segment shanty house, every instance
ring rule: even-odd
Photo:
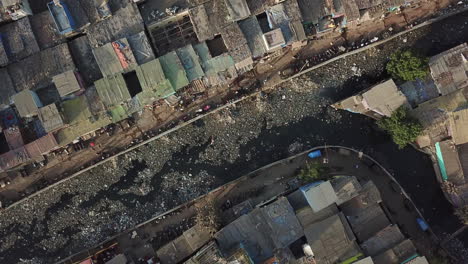
[[[147,63],[141,65],[136,68],[136,73],[142,88],[142,92],[136,95],[141,104],[144,105],[151,104],[159,99],[163,99],[175,93],[175,91],[170,81],[166,77],[164,73],[161,65],[159,59],[155,59]]]
[[[394,83],[392,79],[391,79],[374,86],[361,93],[334,104],[334,107],[356,113],[364,114],[376,119],[379,119],[383,117],[390,117],[392,113],[400,107],[405,106],[409,106],[407,99]]]
[[[119,105],[128,100],[132,98],[129,91],[125,80],[122,74],[117,74],[110,76],[106,77],[95,82],[95,86],[98,93],[102,101],[107,108],[111,108]]]
[[[430,58],[429,63],[431,74],[439,91],[440,94],[445,95],[468,86],[468,44],[464,43]]]
[[[463,109],[459,110],[453,112],[449,114],[449,121],[451,129],[452,137],[453,140],[456,145],[460,145],[463,144],[468,143],[468,108]]]
[[[0,109],[7,108],[10,104],[10,99],[15,93],[16,95],[16,89],[15,89],[9,74],[8,73],[7,69],[3,68],[0,68],[0,79],[2,83],[0,86]]]
[[[175,50],[159,58],[163,71],[165,75],[169,80],[176,91],[177,91],[189,84],[189,81],[182,63],[179,58]]]
[[[55,103],[53,103],[46,106],[39,108],[38,116],[40,121],[41,121],[43,127],[47,133],[55,131],[63,127],[64,125],[63,119]]]
[[[60,74],[53,77],[53,82],[61,98],[77,92],[83,89],[85,89],[84,88],[80,82],[81,80],[78,73],[72,70],[71,70]]]
[[[42,104],[39,98],[35,92],[30,90],[24,90],[14,95],[13,95],[12,99],[20,116],[23,117],[31,117],[38,114],[39,107],[42,107]]]
[[[317,212],[335,203],[338,199],[334,190],[330,182],[328,181],[324,182],[320,181],[318,182],[312,183],[308,185],[301,187],[300,190],[302,192],[308,203],[314,212]]]

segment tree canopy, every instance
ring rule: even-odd
[[[390,60],[386,66],[387,72],[392,75],[392,78],[405,81],[413,81],[417,79],[417,78],[422,79],[426,77],[429,72],[428,59],[417,55],[413,51],[407,50],[399,50],[394,53],[390,56]]]
[[[327,167],[325,167],[320,163],[316,161],[315,162],[307,163],[305,167],[300,170],[298,177],[301,181],[306,182],[310,182],[324,179],[325,178],[325,174],[329,171]]]
[[[407,109],[406,107],[399,107],[396,111],[392,113],[391,117],[387,117],[377,121],[377,125],[382,129],[386,130],[391,136],[393,140],[400,148],[404,148],[408,144],[415,141],[417,137],[421,134],[423,129],[421,124],[416,120],[408,116]]]

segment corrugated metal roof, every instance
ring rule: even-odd
[[[6,68],[0,68],[0,78],[1,82],[0,89],[0,106],[3,105],[5,106],[10,105],[10,97],[11,97],[16,93],[16,89],[15,89],[9,74]]]
[[[0,170],[4,171],[13,168],[30,160],[30,158],[24,146],[19,148],[15,149],[1,155],[0,156]]]
[[[137,63],[139,65],[146,63],[156,58],[155,57],[155,56],[150,43],[144,31],[137,34],[131,36],[127,38],[127,40],[132,50]]]
[[[317,212],[327,207],[336,202],[338,198],[330,182],[328,181],[325,182],[321,181],[322,182],[317,182],[301,187],[300,189],[303,194],[314,212]]]
[[[81,87],[77,79],[74,71],[70,70],[60,74],[53,77],[53,81],[61,97],[71,94],[80,90],[82,88]]]
[[[360,245],[366,255],[370,256],[374,256],[384,251],[397,245],[404,240],[404,236],[401,232],[397,225],[391,225],[376,233],[374,236],[368,239],[362,243]]]
[[[127,112],[123,105],[119,105],[109,110],[112,120],[113,123],[116,123],[128,118],[129,114],[128,116]]]
[[[46,132],[50,132],[62,127],[63,127],[64,123],[62,118],[55,103],[48,105],[39,109],[39,112],[38,116]]]
[[[468,62],[463,60],[463,53],[468,51],[468,45],[465,43],[451,49],[434,56],[430,59],[429,64],[430,70],[439,91],[443,95],[445,95],[467,86],[468,86]]]
[[[339,213],[320,221],[305,227],[304,232],[308,243],[311,247],[315,255],[315,260],[319,263],[338,263],[342,260],[347,259],[356,255],[360,252],[359,248],[355,242],[355,238],[347,222],[342,213]]]
[[[247,215],[243,215],[219,231],[215,236],[218,243],[223,252],[231,252],[232,248],[240,244],[245,248],[249,255],[255,263],[259,262],[273,255],[274,249],[287,247],[287,246],[303,236],[303,230],[299,223],[289,202],[283,197],[271,204],[264,207],[255,209]]]
[[[58,147],[58,144],[53,134],[51,133],[50,133],[26,145],[25,146],[26,150],[32,159],[38,160],[42,160],[42,155],[44,155],[48,153]]]
[[[439,153],[437,153],[437,159],[443,159],[443,162],[439,162],[439,166],[443,166],[444,170],[441,174],[445,174],[443,178],[452,182],[458,185],[464,184],[465,182],[464,176],[462,168],[456,146],[454,144],[451,140],[447,140],[439,143],[440,153],[441,157],[439,157]]]
[[[401,241],[398,245],[397,245],[392,248],[385,251],[373,257],[375,263],[401,263],[409,258],[415,254],[416,250],[416,249],[413,243],[408,239]]]
[[[158,59],[154,60],[137,67],[136,72],[141,85],[143,91],[137,95],[137,97],[142,105],[150,104],[159,99],[167,97],[175,93],[175,91],[170,82],[165,76],[160,63]]]
[[[201,42],[205,41],[214,37],[216,32],[215,31],[214,26],[209,22],[209,18],[207,14],[207,12],[204,5],[199,5],[189,10],[189,15],[193,25],[194,30],[197,35],[198,40]]]
[[[439,93],[433,79],[429,75],[423,80],[418,79],[414,81],[410,81],[406,82],[399,86],[401,90],[407,98],[410,104],[414,107],[429,100],[433,99],[439,96]]]
[[[35,115],[38,113],[38,110],[42,105],[36,93],[32,91],[28,90],[24,90],[14,95],[13,95],[12,99],[21,117],[27,117]]]
[[[114,107],[132,98],[131,96],[124,79],[121,73],[115,75],[106,77],[95,82],[96,90],[105,106],[109,108]]]
[[[385,116],[390,117],[393,112],[394,111],[403,105],[408,104],[407,100],[403,93],[399,91],[392,78],[371,88],[367,91],[362,94],[362,95],[368,106],[372,110],[380,114]]]
[[[229,20],[232,21],[238,21],[248,17],[251,14],[248,6],[246,0],[224,0],[226,4],[229,14]]]
[[[84,120],[88,120],[92,115],[90,110],[85,96],[80,96],[73,99],[65,101],[62,104],[62,112],[66,123],[72,125],[76,123],[80,122]]]
[[[24,142],[22,137],[21,132],[18,126],[12,126],[14,127],[10,127],[7,129],[3,130],[3,135],[4,133],[5,138],[10,149],[15,149],[24,146]]]
[[[458,145],[468,143],[468,108],[464,109],[450,113],[449,116],[450,127],[451,127],[452,138],[455,144]]]
[[[247,40],[248,45],[251,51],[254,58],[261,57],[266,53],[266,50],[263,41],[263,33],[256,17],[253,16],[238,22],[239,25],[244,35]]]
[[[103,76],[107,76],[122,72],[124,70],[116,54],[112,45],[112,43],[108,43],[103,46],[93,49],[93,53],[95,57],[97,63],[103,75]]]
[[[184,68],[176,52],[173,51],[159,58],[163,71],[165,75],[169,80],[176,91],[188,85],[189,81],[187,78]]]
[[[228,54],[224,54],[213,58],[209,60],[205,63],[203,64],[203,68],[207,76],[208,75],[214,75],[220,72],[226,71],[227,70],[232,67],[234,67],[234,62],[231,56],[227,55]]]
[[[187,77],[190,82],[200,79],[205,75],[202,68],[200,64],[200,59],[196,53],[192,45],[188,45],[184,47],[177,50],[176,52],[180,59],[185,70]]]
[[[302,15],[304,22],[311,22],[315,24],[323,17],[331,14],[332,11],[330,6],[327,7],[327,4],[325,0],[298,0],[298,2]]]
[[[111,119],[105,114],[92,118],[91,117],[83,120],[79,120],[79,122],[76,122],[69,126],[58,131],[56,135],[59,145],[62,146],[72,143],[73,141],[82,136],[95,131],[112,123]]]

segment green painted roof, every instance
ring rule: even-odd
[[[95,86],[100,98],[106,107],[111,108],[116,106],[132,98],[128,90],[124,79],[121,73],[115,75],[106,77],[95,82]]]
[[[165,98],[175,93],[175,91],[170,81],[166,78],[159,60],[156,59],[137,67],[136,72],[143,91],[136,96],[142,105],[150,104],[155,101],[161,98]]]
[[[212,58],[207,45],[206,42],[202,42],[193,46],[193,47],[195,51],[199,57],[203,65],[205,63]]]
[[[189,81],[187,78],[184,68],[180,60],[175,51],[173,51],[159,58],[163,71],[165,75],[169,80],[176,91],[188,85]]]
[[[186,72],[188,78],[190,82],[195,80],[200,79],[205,75],[203,70],[200,64],[200,59],[196,53],[192,45],[188,45],[184,47],[177,50],[176,52],[179,57]]]
[[[127,118],[128,116],[126,109],[121,105],[118,106],[110,110],[109,111],[113,123],[116,123],[121,121]]]
[[[106,113],[102,113],[98,116],[93,116],[90,110],[87,99],[84,95],[65,101],[62,104],[62,110],[66,123],[69,125],[56,133],[58,145],[63,146],[69,144],[73,141],[80,137],[110,124],[111,120]]]
[[[206,74],[208,75],[212,75],[225,71],[230,68],[234,66],[234,63],[235,65],[233,58],[229,55],[225,55],[225,54],[213,58],[207,61],[204,65],[204,69]]]
[[[66,123],[72,125],[81,121],[89,119],[92,115],[88,104],[85,96],[83,95],[70,100],[64,101],[62,104],[63,113],[64,117]]]

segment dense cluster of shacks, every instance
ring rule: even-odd
[[[392,79],[372,87],[361,93],[346,99],[333,105],[337,108],[343,109],[356,113],[364,114],[377,119],[390,116],[397,109],[402,106],[406,106],[409,110],[409,114],[420,121],[424,128],[423,135],[419,136],[416,142],[417,146],[428,150],[433,153],[438,167],[437,171],[445,189],[454,205],[459,206],[468,204],[468,184],[467,180],[468,174],[468,45],[465,43],[430,58],[429,62],[430,74],[426,79],[407,82],[397,86]]]
[[[392,223],[386,216],[379,191],[371,181],[362,184],[354,177],[339,177],[327,182],[320,181],[302,187],[289,195],[280,197],[265,204],[253,205],[250,199],[234,206],[230,210],[230,223],[212,236],[197,224],[179,237],[157,250],[156,254],[161,263],[207,264],[218,263],[265,263],[355,263],[366,264],[377,263],[381,264],[392,263],[428,263],[425,257],[418,255],[413,242],[404,236],[397,225]]]
[[[192,96],[206,95],[208,87],[228,84],[241,74],[253,69],[255,60],[286,47],[298,48],[307,43],[308,35],[315,34],[342,27],[353,21],[357,22],[380,17],[384,13],[398,8],[404,1],[381,1],[251,0],[187,0],[187,8],[145,24],[135,1],[115,0],[106,1],[90,0],[77,1],[65,0],[45,2],[44,10],[33,14],[27,0],[0,0],[0,8],[3,16],[0,20],[0,84],[0,145],[7,146],[0,149],[0,171],[10,170],[28,162],[43,160],[45,155],[70,144],[93,137],[106,126],[120,122],[133,115],[137,115],[147,106],[154,106],[165,102],[173,106],[180,101],[181,94]]]

